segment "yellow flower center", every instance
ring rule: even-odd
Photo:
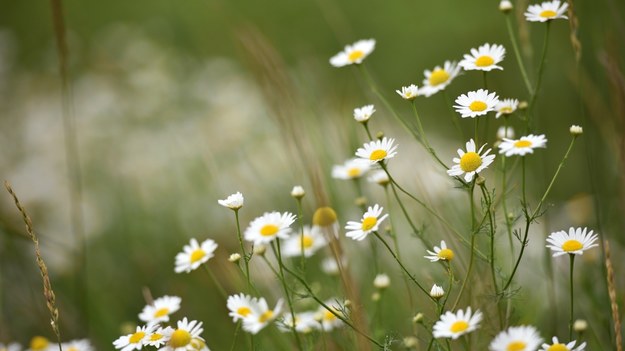
[[[174,348],[175,349],[176,348],[185,346],[189,344],[192,338],[191,334],[187,331],[182,329],[178,329],[173,332],[169,341],[170,346]]]
[[[30,343],[30,347],[33,351],[38,350],[43,350],[47,348],[49,344],[49,342],[47,338],[40,336],[36,336],[32,338]]]
[[[526,343],[522,341],[514,341],[510,343],[509,343],[506,348],[506,351],[524,351],[526,347]]]
[[[481,166],[482,162],[480,155],[475,152],[467,152],[461,157],[460,162],[460,168],[465,172],[472,172],[476,170]]]
[[[461,320],[455,322],[451,325],[450,330],[453,333],[459,333],[464,331],[468,329],[470,324],[465,321]]]
[[[205,251],[201,249],[196,249],[198,250],[194,250],[191,254],[191,258],[190,256],[191,263],[194,263],[199,261],[206,255]]]
[[[355,168],[350,168],[347,173],[349,177],[355,178],[356,177],[360,176],[361,172],[359,168],[357,168],[353,167]]]
[[[547,350],[548,351],[569,351],[569,350],[564,344],[558,343],[550,346]]]
[[[483,111],[487,109],[487,105],[485,102],[479,101],[474,101],[469,105],[469,109],[474,112],[479,112]]]
[[[509,114],[513,112],[512,108],[508,106],[503,106],[505,107],[500,108],[499,112],[503,113],[504,114]]]
[[[260,233],[261,235],[266,237],[270,236],[274,236],[279,230],[278,226],[271,224],[266,224],[268,225],[264,225],[260,230]]]
[[[532,146],[532,142],[528,140],[519,140],[514,143],[514,147],[519,148],[525,147],[529,147]]]
[[[434,86],[439,85],[446,82],[449,78],[450,77],[448,73],[443,69],[435,69],[431,74],[428,81],[430,85]]]
[[[439,258],[445,260],[449,261],[454,258],[454,254],[452,250],[446,248],[441,250],[440,251],[437,255]]]
[[[72,346],[67,349],[65,350],[68,351],[78,351],[80,350],[76,347]]]
[[[169,309],[165,307],[166,308],[161,308],[156,311],[155,310],[154,316],[155,318],[162,317],[168,315],[169,311]],[[192,258],[192,260],[194,263],[193,259],[193,255]]]
[[[558,14],[555,11],[551,10],[543,10],[539,15],[540,17],[547,18],[552,18],[556,16]]]
[[[319,226],[326,227],[333,224],[337,222],[337,215],[335,211],[330,207],[319,207],[315,212],[313,216],[313,224]]]
[[[486,67],[491,65],[494,64],[494,60],[491,56],[485,55],[477,58],[475,62],[475,65],[479,67]]]
[[[562,249],[567,252],[570,252],[577,251],[583,248],[583,244],[580,242],[576,240],[568,240],[562,244]]]
[[[383,159],[387,156],[387,152],[385,150],[379,149],[378,150],[374,150],[370,155],[370,157],[369,157],[371,161],[378,161]]]
[[[163,335],[157,333],[153,333],[150,337],[150,341],[157,341],[163,338]]]
[[[365,217],[362,222],[362,226],[361,226],[363,231],[367,231],[372,229],[377,223],[377,218],[375,217]]]
[[[365,55],[363,51],[358,50],[354,50],[348,54],[348,59],[350,62],[354,62],[364,57]]]
[[[274,313],[272,310],[269,310],[265,312],[259,317],[259,322],[262,323],[264,323],[268,321],[273,317]]]
[[[141,331],[140,331],[131,335],[131,336],[129,339],[129,343],[131,344],[135,344],[140,342],[145,336],[145,332]]]
[[[314,243],[314,239],[310,236],[306,235],[303,235],[301,239],[301,246],[305,247],[303,248],[308,248],[312,247]]]
[[[237,309],[236,313],[244,317],[246,317],[251,313],[251,309],[247,307],[244,306]]]
[[[337,319],[337,318],[331,311],[327,310],[325,310],[323,315],[323,319],[326,321],[333,321]]]

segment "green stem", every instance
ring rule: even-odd
[[[547,54],[548,48],[548,42],[550,29],[550,25],[551,21],[547,21],[546,25],[545,34],[542,52],[541,59],[539,66],[538,74],[536,84],[533,90],[528,107],[528,133],[531,129],[531,125],[533,114],[533,110],[540,87],[542,80],[543,72]]]
[[[509,15],[506,15],[506,21],[507,29],[516,59],[524,82],[529,95],[532,96],[533,94],[533,90],[530,82],[522,59],[517,41],[513,31],[511,20]]]
[[[504,211],[504,215],[508,237],[509,244],[512,258],[514,254],[514,248],[512,236],[512,223],[509,217],[509,213],[507,207],[507,199],[506,201],[507,193],[507,178],[506,176],[507,166],[505,154],[501,159],[502,165],[502,206]],[[508,118],[506,115],[504,118],[504,137],[508,139]]]
[[[238,321],[234,334],[232,343],[230,349],[230,351],[233,351],[236,344],[237,336],[238,338],[238,333],[241,327],[241,321]]]
[[[241,250],[243,255],[243,259],[245,267],[245,275],[247,283],[247,286],[248,294],[251,290],[251,283],[249,269],[249,261],[252,257],[247,255],[242,238],[242,237],[238,212],[239,208],[234,210],[237,230],[237,234]]]
[[[298,218],[300,226],[300,264],[302,271],[305,277],[306,267],[306,262],[304,242],[304,228],[303,213],[301,201],[301,198],[297,198]]]
[[[476,145],[479,145],[479,140],[478,136],[480,116],[474,118],[475,122],[474,123],[474,140]]]
[[[469,195],[471,214],[471,236],[470,255],[469,266],[467,272],[453,306],[451,310],[455,310],[458,304],[466,286],[471,274],[473,265],[475,248],[476,227],[475,224],[476,224],[474,212],[475,212],[475,207],[473,199],[474,188],[476,182],[475,178],[471,185]]]
[[[573,336],[574,310],[574,295],[573,272],[574,266],[575,254],[569,254],[570,260],[570,309],[569,332],[569,340],[572,340]]]
[[[372,141],[374,140],[371,133],[370,134],[370,130],[368,126],[368,121],[364,121],[366,122],[362,123],[363,126],[370,141]]]
[[[425,148],[437,162],[445,168],[447,168],[446,164],[438,157],[434,150],[430,145],[426,136],[422,125],[421,120],[416,107],[416,100],[413,100],[411,104],[413,112],[417,121],[417,125],[421,139]]]
[[[490,243],[490,265],[493,282],[496,294],[498,294],[498,290],[496,277],[495,264],[495,252],[494,248],[495,236],[495,231],[493,214],[491,209],[492,203],[492,199],[486,188],[484,184],[480,186],[482,193],[487,208],[489,221]]]
[[[453,107],[453,104],[446,91],[447,90],[443,90],[443,97],[450,113],[452,123],[457,131],[460,137],[464,140],[465,138],[464,133],[460,125],[456,112]]]
[[[299,350],[303,351],[303,349],[299,335],[295,328],[296,320],[291,298],[291,295],[287,286],[283,271],[284,264],[282,259],[280,245],[280,239],[275,240],[275,247],[272,241],[272,248],[278,260],[279,266],[279,277],[282,284],[289,309],[291,316],[291,321],[293,321],[291,328],[293,334],[297,345]]]
[[[216,278],[213,273],[206,264],[202,264],[202,266],[208,274],[211,280],[212,280],[220,294],[224,299],[228,299],[228,295],[223,287],[220,282]]]

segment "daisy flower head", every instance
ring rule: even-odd
[[[516,99],[506,98],[508,99],[499,100],[495,107],[496,114],[496,118],[498,118],[503,115],[507,116],[511,114],[516,111],[519,105],[519,101],[520,100]]]
[[[582,343],[577,347],[575,347],[576,341],[572,341],[566,344],[559,342],[558,338],[554,336],[552,339],[552,344],[543,343],[542,348],[538,351],[584,351],[586,346],[586,342]]]
[[[573,125],[569,128],[570,135],[571,134],[574,136],[578,136],[582,134],[583,134],[583,129],[581,126]]]
[[[337,215],[335,210],[328,206],[318,207],[314,212],[312,220],[314,230],[320,230],[323,234],[327,236],[332,235],[338,238],[340,226],[339,224]]]
[[[150,346],[156,347],[160,347],[166,344],[169,340],[168,335],[171,335],[174,331],[172,327],[168,326],[164,328],[159,326],[156,330],[149,334],[147,339],[145,343]]]
[[[118,339],[113,342],[114,347],[122,351],[141,350],[146,344],[149,339],[150,334],[153,332],[156,327],[155,323],[144,326],[137,326],[134,333],[119,337]],[[31,349],[36,350],[32,347],[31,345]]]
[[[143,310],[139,315],[139,320],[149,323],[169,322],[169,316],[180,309],[181,298],[176,296],[164,296],[154,300],[153,304],[144,306]]]
[[[472,314],[471,308],[467,307],[466,312],[462,310],[458,310],[455,314],[450,311],[448,311],[440,317],[440,320],[436,322],[433,328],[433,336],[436,338],[449,338],[456,339],[463,335],[471,332],[477,329],[482,319],[482,314],[479,310]]]
[[[524,156],[525,154],[532,153],[535,148],[545,148],[547,140],[544,135],[533,135],[531,134],[527,136],[524,136],[517,140],[505,138],[504,137],[502,141],[499,145],[499,153],[503,154],[507,157],[511,156],[516,155]]]
[[[68,342],[63,343],[61,346],[63,351],[94,351],[95,349],[91,343],[88,339],[81,339],[77,340],[73,340]],[[0,346],[0,350],[5,351],[1,348]]]
[[[466,152],[461,149],[457,150],[459,158],[453,158],[454,165],[446,172],[451,176],[462,176],[464,173],[464,180],[467,182],[471,182],[474,176],[486,168],[493,162],[495,155],[489,155],[490,149],[485,150],[487,151],[482,152],[486,145],[483,145],[477,152],[475,143],[472,138],[470,141],[466,143]]]
[[[506,127],[502,126],[497,130],[497,139],[500,140],[504,139],[505,138],[514,138],[515,135],[514,130],[511,126]]]
[[[367,178],[369,182],[376,183],[382,186],[387,186],[390,181],[388,175],[385,171],[381,170],[375,170],[370,174],[368,178]]]
[[[565,14],[566,10],[567,12],[568,5],[567,1],[561,4],[561,0],[554,0],[552,1],[546,1],[540,4],[530,5],[525,13],[526,20],[532,22],[546,22],[555,19],[569,19]]]
[[[582,255],[584,251],[599,245],[595,242],[598,238],[598,234],[593,234],[592,230],[587,233],[587,228],[575,228],[571,227],[568,232],[563,230],[561,231],[551,233],[546,240],[550,245],[546,246],[554,252],[553,257],[555,257],[566,254]]]
[[[282,250],[282,254],[286,257],[299,257],[302,253],[302,248],[305,257],[310,257],[320,249],[327,245],[327,241],[323,235],[322,231],[317,228],[308,226],[304,226],[303,233],[299,233],[292,235],[287,239],[284,242]]]
[[[427,250],[427,253],[431,256],[423,256],[428,259],[432,262],[436,262],[442,260],[447,261],[451,261],[454,256],[454,252],[448,248],[444,240],[442,240],[440,246],[434,246],[434,251]]]
[[[491,351],[508,351],[512,350],[517,351],[536,351],[541,344],[542,340],[537,330],[532,326],[513,326],[504,331],[500,332],[490,344],[488,349]]]
[[[338,302],[337,299],[324,301],[325,305],[329,307],[329,310],[322,306],[320,306],[316,313],[315,319],[320,322],[322,330],[327,332],[337,328],[343,327],[344,323],[337,315],[344,317],[346,317],[344,312],[346,308],[344,304]]]
[[[218,204],[225,207],[229,208],[233,210],[237,210],[241,208],[244,204],[244,199],[243,195],[239,192],[236,193],[231,195],[226,198],[227,199],[222,200],[218,200]]]
[[[502,45],[490,44],[486,43],[477,49],[473,48],[470,50],[470,54],[465,54],[464,59],[460,61],[459,65],[466,71],[471,70],[492,71],[490,70],[496,69],[503,70],[503,67],[496,65],[504,59],[506,51]]]
[[[218,246],[213,240],[209,239],[203,241],[201,246],[195,238],[192,238],[189,245],[185,245],[183,248],[183,252],[178,253],[175,258],[175,272],[180,273],[184,272],[188,273],[194,270],[214,256],[214,252]]]
[[[360,40],[356,42],[351,45],[347,45],[344,50],[340,52],[331,58],[330,59],[330,64],[335,67],[341,67],[353,64],[358,64],[362,63],[365,58],[374,50],[376,41],[373,39],[368,39],[366,40]]]
[[[279,329],[284,332],[290,332],[293,326],[297,332],[306,334],[321,328],[315,317],[316,313],[313,311],[306,311],[306,312],[295,313],[295,323],[293,323],[293,319],[291,313],[286,313],[283,318],[280,324],[278,324]]]
[[[419,91],[420,95],[428,97],[446,88],[459,73],[461,68],[456,61],[445,61],[443,67],[437,66],[431,71],[426,69],[424,72],[425,78],[423,81],[423,85]]]
[[[332,178],[338,179],[349,180],[359,178],[369,171],[371,167],[371,161],[360,158],[353,158],[346,161],[341,165],[334,165],[332,169]]]
[[[495,92],[489,93],[489,91],[484,89],[480,89],[476,91],[471,91],[466,94],[463,94],[457,97],[455,101],[456,105],[453,106],[458,113],[460,113],[462,118],[470,117],[473,118],[479,116],[486,115],[489,111],[494,111],[497,104],[499,102],[498,97]]]
[[[159,350],[164,351],[196,351],[195,346],[197,345],[192,341],[198,339],[203,341],[203,338],[199,335],[203,332],[202,323],[194,320],[188,321],[186,317],[182,320],[177,322],[177,327],[165,329],[163,331],[164,335],[168,340],[164,347]]]
[[[290,233],[290,225],[295,221],[296,216],[288,212],[280,213],[275,211],[270,213],[266,213],[259,217],[253,220],[245,231],[244,236],[246,240],[254,243],[254,245],[265,244],[270,242],[277,238],[286,239]]]
[[[388,214],[381,216],[383,209],[384,208],[376,204],[372,207],[369,207],[367,211],[363,215],[361,222],[352,221],[348,221],[345,229],[349,231],[345,235],[355,240],[360,241],[364,239],[372,232],[377,231],[381,222],[388,217]]]
[[[210,351],[206,344],[204,340],[199,338],[195,338],[191,340],[190,344],[194,351]]]
[[[279,316],[281,312],[283,301],[279,299],[274,309],[269,309],[268,305],[265,299],[261,297],[257,299],[253,299],[250,307],[251,309],[249,316],[243,319],[243,329],[252,334],[256,334]]]
[[[258,303],[256,298],[252,298],[251,296],[241,293],[237,295],[232,295],[228,297],[227,302],[227,307],[229,311],[229,316],[233,317],[233,322],[247,318],[251,315],[252,311],[252,306]]]
[[[400,95],[403,99],[408,100],[414,100],[419,94],[419,89],[416,85],[412,84],[408,86],[402,86],[401,90],[396,90],[396,93]]]
[[[358,122],[362,123],[367,122],[376,111],[374,107],[374,105],[367,105],[359,108],[355,108],[353,112],[354,119]]]
[[[16,343],[12,343],[6,344],[0,343],[0,351],[20,351],[22,350],[22,346],[20,344]]]
[[[51,346],[49,341],[46,337],[40,336],[34,336],[30,341],[29,345],[29,349],[26,351],[40,351],[49,350]]]
[[[369,142],[364,144],[363,147],[358,149],[355,154],[358,157],[364,159],[369,160],[371,164],[377,163],[387,159],[393,158],[397,153],[395,150],[397,149],[397,145],[393,145],[395,140],[392,138],[385,137],[381,140],[377,140]]]

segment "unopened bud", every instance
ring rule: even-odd
[[[499,10],[505,14],[509,13],[513,8],[513,7],[512,3],[508,0],[502,0],[499,5]]]
[[[260,256],[264,256],[264,255],[266,251],[266,246],[261,244],[261,245],[254,246],[253,250],[253,254]]]
[[[586,320],[581,319],[577,319],[573,324],[573,330],[578,333],[582,333],[587,330],[588,324],[586,321]]]
[[[444,296],[444,292],[443,288],[435,284],[434,284],[430,292],[430,296],[437,300]]]
[[[238,253],[234,253],[229,256],[228,261],[234,263],[238,262],[241,258],[241,255]]]
[[[417,313],[413,318],[413,320],[412,318],[413,323],[418,323],[422,321],[423,319],[423,314],[421,313]]]
[[[480,186],[485,184],[486,180],[485,178],[480,175],[476,179],[476,184]]]
[[[520,110],[524,110],[528,108],[528,102],[526,101],[520,101],[518,107]]]
[[[581,126],[573,125],[572,125],[569,130],[572,135],[576,137],[582,134],[583,134],[583,129]]]
[[[388,275],[384,274],[377,274],[375,278],[373,283],[374,287],[375,287],[379,289],[384,289],[390,286],[390,279]]]
[[[378,292],[374,292],[371,297],[372,301],[376,302],[380,300],[381,296],[382,295]]]
[[[381,138],[382,140],[384,136],[384,132],[380,131],[376,133],[376,138],[381,140]]]
[[[294,186],[291,192],[291,196],[297,199],[300,199],[304,197],[305,195],[305,191],[303,187],[298,185],[296,186]]]
[[[413,348],[417,346],[418,344],[418,340],[417,338],[413,336],[408,336],[410,337],[405,337],[403,340],[403,344],[405,348]]]
[[[362,196],[361,197],[357,197],[355,200],[355,205],[358,206],[365,206],[367,205],[367,201],[366,197]]]

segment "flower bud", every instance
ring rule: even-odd
[[[430,296],[438,300],[439,299],[444,296],[444,292],[443,288],[435,284],[434,284],[430,292]]]
[[[295,185],[297,186],[294,186],[291,192],[291,196],[297,199],[300,199],[304,197],[305,195],[305,191],[303,187],[299,185]]]
[[[513,7],[512,3],[508,0],[502,0],[499,5],[499,10],[505,14],[509,13],[513,8]]]
[[[390,284],[390,279],[388,275],[384,274],[377,274],[375,278],[373,284],[377,289],[383,289],[387,288]]]
[[[236,263],[241,259],[241,255],[238,253],[234,253],[230,255],[228,259],[229,262]]]
[[[583,129],[581,126],[573,125],[572,125],[569,130],[572,135],[576,137],[582,134],[583,134]]]

